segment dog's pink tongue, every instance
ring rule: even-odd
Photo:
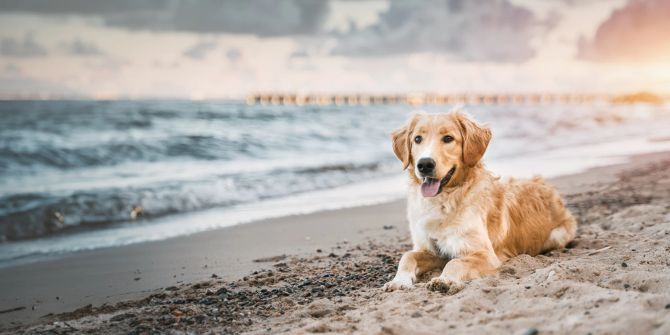
[[[421,186],[421,191],[423,196],[426,197],[433,197],[437,195],[439,191],[440,184],[440,180],[428,178]]]

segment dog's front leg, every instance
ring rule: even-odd
[[[479,278],[488,274],[495,272],[501,263],[495,253],[491,250],[482,250],[473,252],[454,259],[448,262],[444,268],[442,274],[438,277],[431,279],[427,285],[427,288],[434,291],[438,291],[449,294],[454,294],[464,288],[464,281]]]
[[[393,280],[384,285],[384,291],[390,291],[412,288],[417,276],[427,271],[443,267],[447,260],[442,258],[426,250],[419,250],[406,252],[401,258],[398,268],[398,270]]]

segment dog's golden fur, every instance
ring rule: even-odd
[[[507,180],[502,181],[487,170],[480,161],[492,136],[490,129],[477,123],[463,113],[430,114],[417,113],[402,127],[394,131],[392,135],[394,153],[409,172],[408,217],[414,248],[402,256],[396,276],[383,287],[389,291],[411,287],[419,274],[443,267],[441,275],[428,282],[428,288],[453,294],[463,287],[465,281],[477,278],[493,273],[508,259],[520,254],[536,255],[542,252],[563,247],[575,237],[576,222],[564,205],[558,192],[538,177],[528,181]],[[420,191],[422,182],[416,163],[419,157],[431,157],[435,162],[435,177],[440,180],[447,180],[435,197],[424,197]],[[451,168],[455,167],[450,179],[446,176]],[[448,142],[442,139],[447,135],[454,139]],[[421,143],[415,143],[416,136],[421,136]]]

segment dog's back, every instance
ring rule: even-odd
[[[528,254],[533,256],[546,251],[563,247],[574,238],[576,231],[576,221],[565,207],[560,195],[554,188],[548,185],[540,178],[524,181],[511,179],[497,184],[492,193],[495,205],[491,210],[487,223],[490,237],[495,250],[499,257],[506,259],[519,254]]]

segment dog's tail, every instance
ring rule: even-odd
[[[554,191],[554,195],[551,204],[551,209],[552,220],[556,227],[551,231],[549,236],[543,246],[543,252],[564,247],[575,238],[577,231],[577,222],[575,218],[565,206],[562,197],[558,192]]]

